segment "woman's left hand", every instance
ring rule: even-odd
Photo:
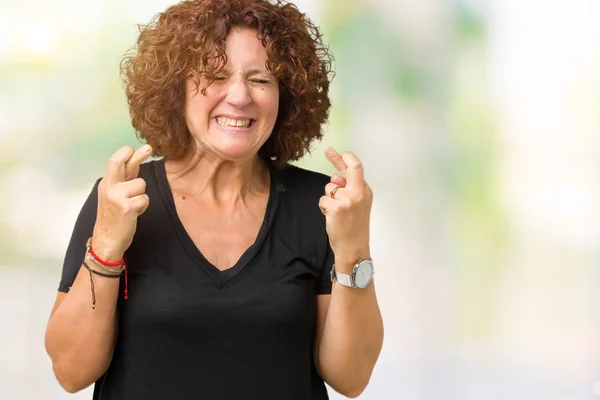
[[[331,247],[335,255],[337,263],[345,262],[349,265],[354,265],[358,260],[370,258],[369,234],[370,226],[370,215],[373,198],[372,190],[365,181],[362,163],[353,153],[346,152],[341,155],[334,149],[328,148],[325,153],[326,157],[336,168],[342,176],[334,175],[331,180],[325,187],[325,195],[319,200],[319,206],[326,218],[326,227]]]

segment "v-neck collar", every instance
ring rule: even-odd
[[[269,165],[270,182],[269,195],[265,212],[258,234],[253,244],[247,248],[236,263],[231,267],[225,270],[220,270],[207,260],[193,241],[184,227],[178,215],[172,191],[169,184],[164,163],[164,159],[160,159],[154,162],[154,170],[161,196],[166,205],[167,210],[175,231],[181,244],[200,268],[207,274],[217,288],[221,288],[248,266],[261,248],[268,234],[274,220],[278,206],[279,200],[280,185],[278,171]]]

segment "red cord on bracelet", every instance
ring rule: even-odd
[[[128,298],[128,267],[127,262],[125,254],[123,257],[124,265],[124,274],[125,282],[124,295],[124,299],[127,300]]]
[[[109,267],[114,267],[123,265],[125,261],[124,258],[119,261],[115,262],[108,262],[103,260],[94,252],[92,247],[90,243],[90,245],[89,250],[91,255],[99,262],[103,265]]]
[[[124,291],[124,299],[127,300],[128,298],[128,267],[127,262],[125,254],[122,259],[116,262],[111,262],[105,261],[98,256],[93,250],[91,243],[91,239],[90,238],[89,247],[89,251],[92,256],[98,262],[103,265],[107,267],[114,267],[124,265],[125,288]]]

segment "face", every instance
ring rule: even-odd
[[[257,37],[257,32],[250,29],[235,28],[231,30],[226,40],[227,63],[224,68],[217,76],[217,80],[208,87],[205,95],[196,89],[192,79],[188,79],[186,86],[186,95],[185,116],[188,127],[198,146],[221,159],[230,160],[245,160],[253,158],[270,135],[277,117],[279,101],[279,92],[278,81],[266,68],[267,55],[265,48]]]

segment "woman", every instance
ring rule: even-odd
[[[122,66],[133,125],[146,144],[136,151],[124,146],[110,158],[105,176],[97,181],[80,214],[67,250],[59,292],[46,331],[46,347],[59,383],[71,393],[95,383],[94,399],[327,399],[324,381],[341,394],[356,398],[368,383],[382,345],[383,327],[372,278],[369,243],[369,223],[372,194],[364,179],[361,163],[353,154],[327,150],[326,156],[342,174],[331,177],[288,165],[302,156],[320,135],[329,110],[330,57],[315,26],[292,5],[261,0],[198,0],[183,2],[166,10],[151,24],[141,30],[136,53],[125,58]],[[153,153],[159,160],[143,162]]]

